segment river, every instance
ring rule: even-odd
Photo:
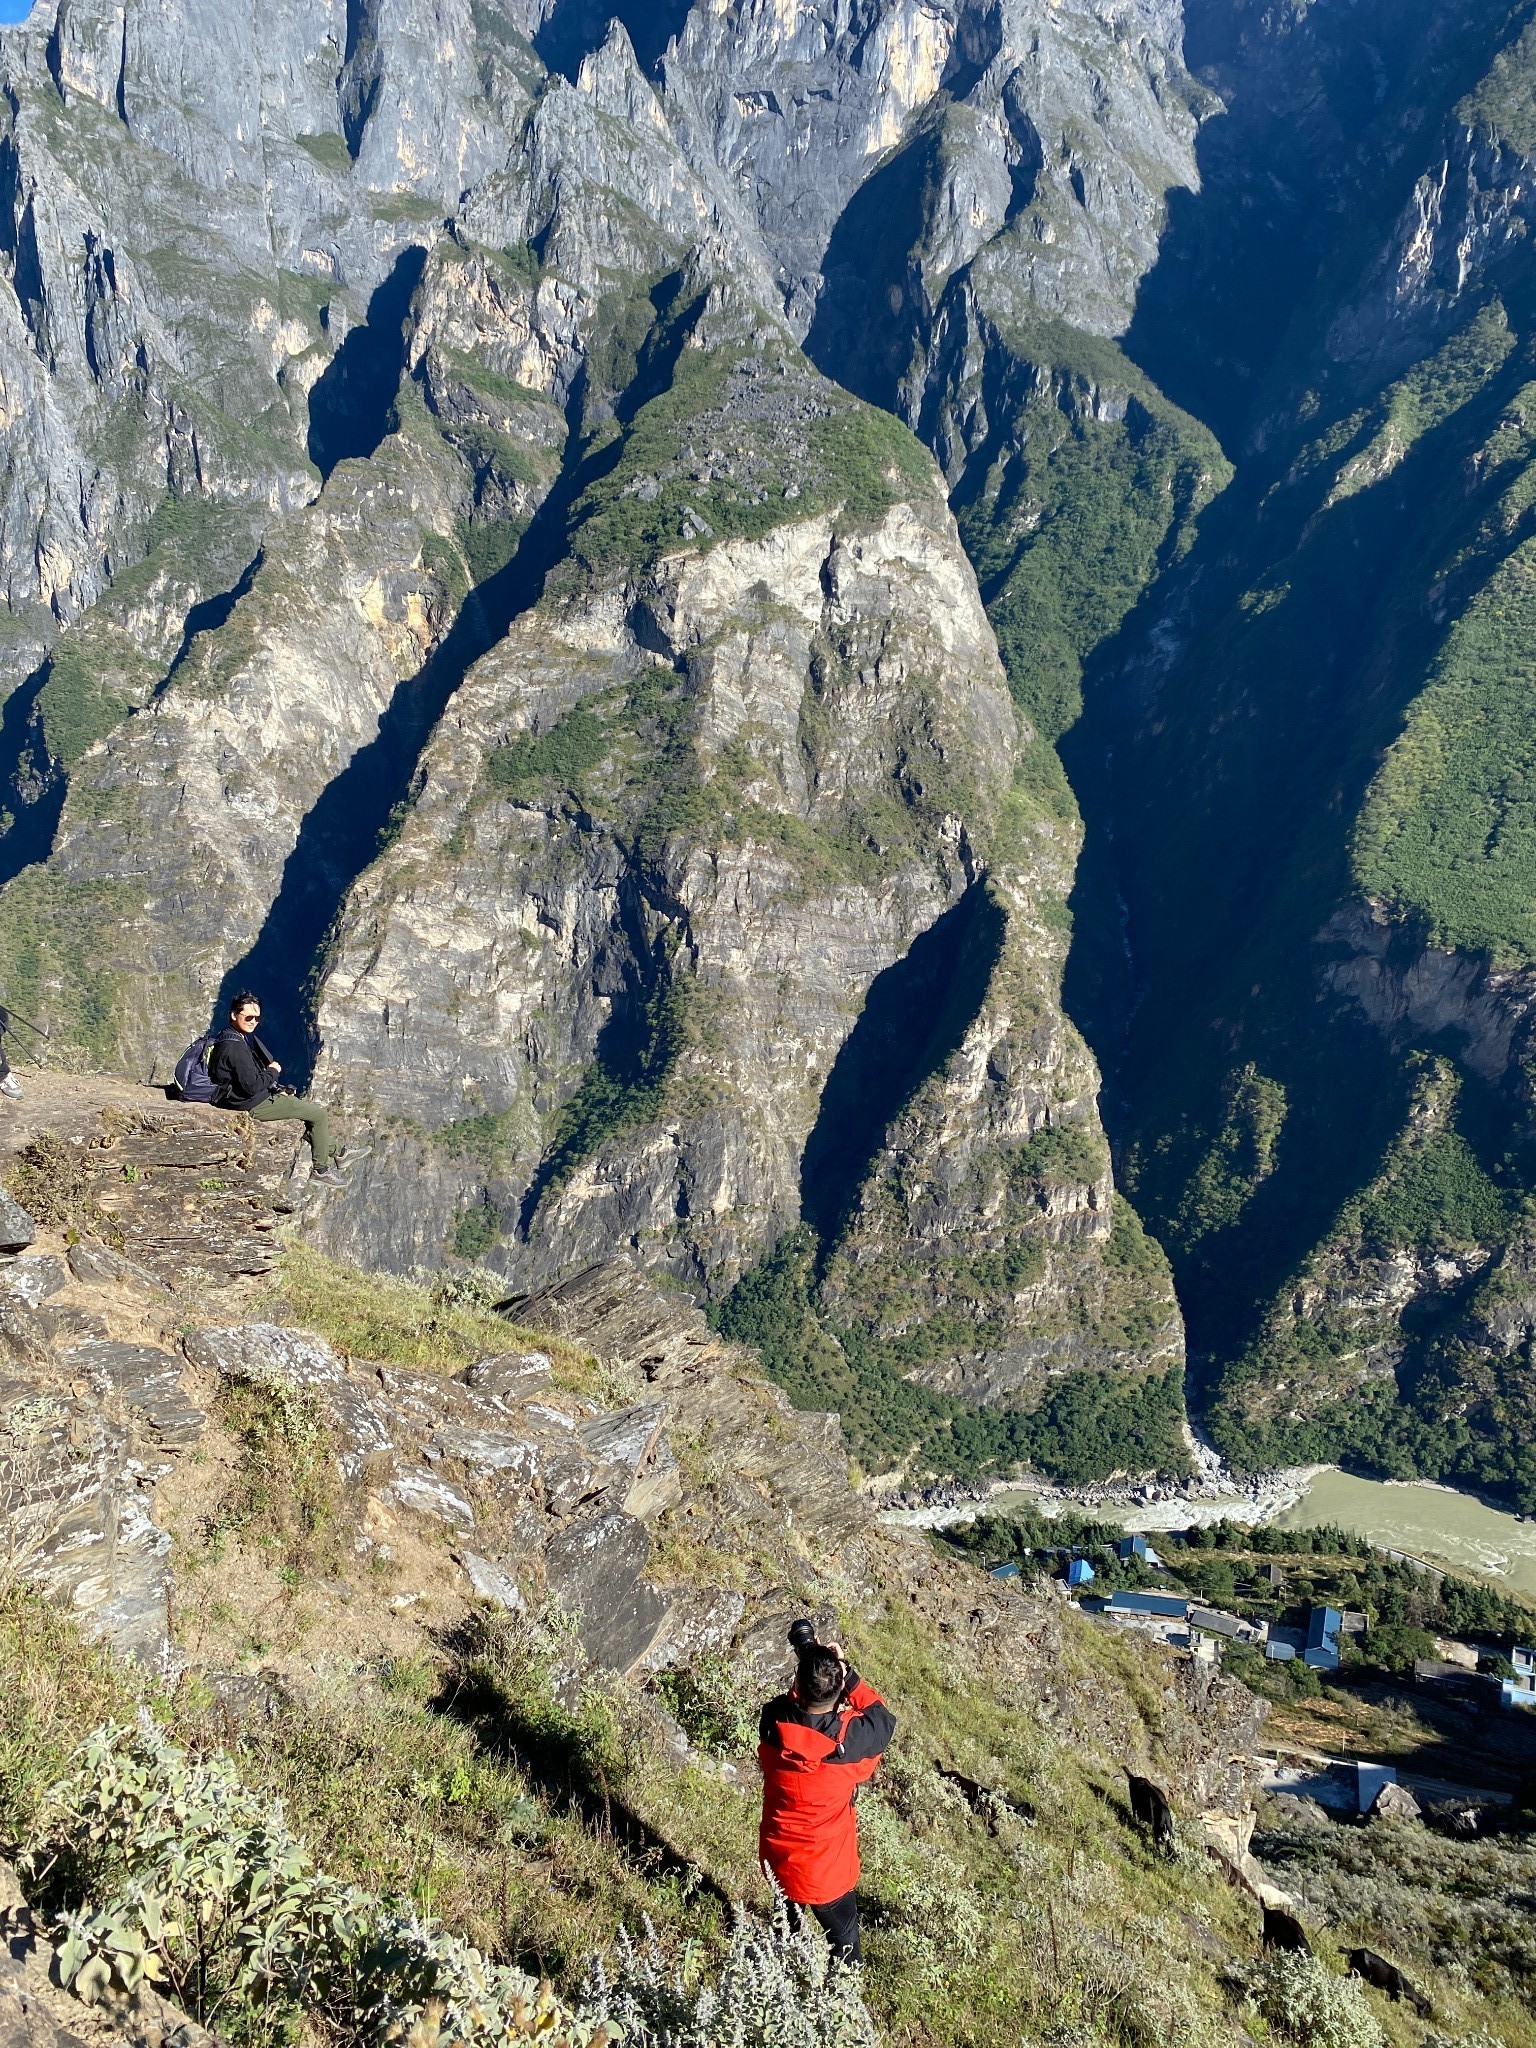
[[[1378,1482],[1326,1468],[1312,1476],[1300,1501],[1275,1517],[1275,1526],[1294,1529],[1329,1523],[1358,1533],[1380,1548],[1403,1551],[1459,1571],[1500,1579],[1520,1594],[1536,1597],[1536,1519],[1523,1520],[1458,1491],[1422,1482]]]
[[[1325,1524],[1350,1529],[1381,1549],[1402,1551],[1455,1571],[1489,1578],[1529,1598],[1536,1598],[1536,1518],[1525,1520],[1462,1492],[1425,1482],[1383,1482],[1360,1478],[1328,1466],[1291,1468],[1234,1482],[1211,1452],[1203,1451],[1200,1478],[1189,1488],[1172,1489],[1156,1500],[1127,1498],[1127,1490],[1087,1489],[1080,1493],[1039,1483],[999,1488],[988,1501],[890,1514],[886,1519],[933,1528],[974,1519],[978,1512],[1004,1514],[1025,1506],[1051,1517],[1067,1510],[1148,1534],[1223,1520],[1293,1529]]]

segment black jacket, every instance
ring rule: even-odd
[[[274,1084],[265,1069],[271,1062],[271,1055],[255,1036],[248,1037],[231,1024],[225,1028],[216,1041],[209,1058],[209,1072],[217,1090],[216,1100],[219,1106],[238,1111],[249,1111],[268,1100],[274,1094]]]

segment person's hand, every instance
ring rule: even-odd
[[[268,1064],[266,1071],[271,1074],[276,1075],[282,1071],[280,1063],[273,1061]]]

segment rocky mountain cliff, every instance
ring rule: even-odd
[[[0,983],[87,1064],[158,1072],[233,986],[260,984],[288,1066],[338,1105],[369,1156],[308,1226],[330,1250],[398,1269],[469,1258],[526,1292],[625,1247],[693,1292],[804,1400],[835,1405],[869,1470],[985,1472],[1028,1460],[1066,1476],[1181,1466],[1183,1318],[1210,1427],[1239,1460],[1351,1455],[1531,1496],[1525,1273],[1530,972],[1523,782],[1531,31],[1524,6],[1041,0],[628,6],[518,0],[246,6],[228,38],[182,12],[52,0],[4,38],[5,580],[10,689],[1,726]]]
[[[1020,408],[1064,414],[999,335],[1077,298],[1084,328],[1123,326],[1170,181],[1190,178],[1194,100],[1168,10],[875,8],[860,16],[697,10],[647,70],[622,21],[585,28],[507,7],[251,11],[235,48],[174,21],[71,3],[7,36],[17,369],[72,415],[10,474],[18,533],[70,467],[97,480],[11,573],[10,811],[0,949],[9,996],[97,1065],[159,1071],[236,983],[294,991],[287,1056],[372,1144],[349,1189],[314,1220],[321,1243],[395,1269],[471,1256],[528,1290],[625,1246],[717,1301],[798,1229],[813,1239],[809,1312],[863,1345],[854,1376],[896,1407],[875,1463],[955,1463],[954,1429],[987,1399],[1024,1424],[1053,1386],[1133,1414],[1151,1374],[1163,1418],[1130,1462],[1178,1467],[1180,1330],[1165,1268],[1111,1182],[1092,1059],[1058,1002],[1078,820],[1016,660],[1004,662],[940,471],[847,362],[870,279],[845,270],[872,169],[917,147],[937,167],[914,217],[913,285],[951,469],[988,468],[974,520],[1017,553],[1022,450],[995,446],[973,384],[1012,376]],[[1149,559],[1219,474],[1215,446],[1158,401],[1076,384],[1062,402],[1133,422],[1158,504],[1137,509]],[[1016,640],[1032,598],[1003,561],[994,578]],[[1083,170],[1107,137],[1124,172]],[[1073,124],[1092,80],[1097,142]],[[76,247],[102,254],[81,297]],[[1014,292],[980,283],[979,251]]]

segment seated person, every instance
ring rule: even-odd
[[[329,1186],[345,1186],[347,1180],[331,1163],[332,1152],[328,1112],[322,1105],[295,1095],[276,1092],[281,1068],[255,1034],[261,1015],[260,1001],[250,991],[241,991],[231,1003],[229,1023],[214,1044],[209,1059],[209,1074],[217,1089],[217,1106],[250,1114],[256,1122],[302,1120],[307,1126],[313,1161],[312,1179]]]

